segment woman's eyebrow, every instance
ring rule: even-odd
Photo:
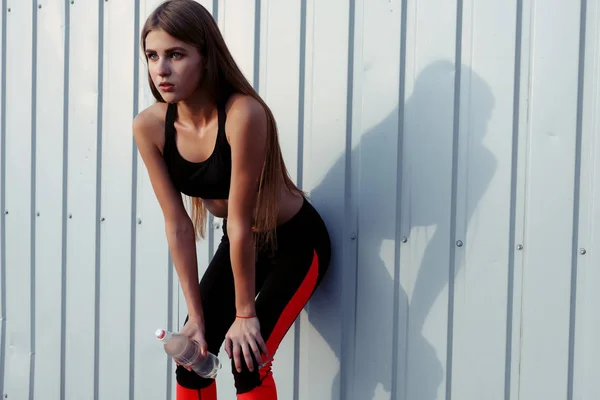
[[[165,50],[165,52],[169,52],[180,51],[185,52],[186,50],[182,47],[173,47]],[[146,51],[147,52],[156,52],[155,50],[147,48]]]

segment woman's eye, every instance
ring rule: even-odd
[[[171,56],[176,59],[178,59],[182,57],[183,55],[180,53],[175,53],[177,52],[173,53],[172,54]]]
[[[149,59],[154,60],[154,61],[158,59],[158,56],[155,54],[149,54],[148,57]]]

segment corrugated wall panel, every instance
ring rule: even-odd
[[[18,398],[28,399],[32,393],[33,360],[35,329],[32,318],[34,314],[34,306],[32,289],[35,267],[31,251],[33,235],[31,206],[34,201],[32,190],[32,153],[35,140],[32,92],[37,88],[31,86],[33,74],[32,53],[35,47],[32,20],[35,15],[31,0],[8,4],[8,15],[6,21],[6,36],[11,39],[6,41],[6,85],[1,90],[6,91],[5,126],[5,161],[6,169],[5,192],[6,209],[5,224],[5,280],[6,320],[4,390]],[[10,56],[18,52],[22,55],[19,57]]]
[[[435,398],[448,400],[450,383],[447,379],[451,366],[449,335],[452,320],[447,317],[452,299],[448,290],[450,274],[454,267],[452,259],[454,252],[455,220],[452,213],[455,202],[453,187],[455,176],[458,97],[457,87],[460,70],[460,35],[462,16],[456,2],[436,1],[425,3],[408,1],[407,16],[405,91],[403,102],[403,146],[400,167],[403,171],[401,200],[404,212],[401,216],[405,225],[402,235],[407,237],[407,243],[401,248],[405,254],[400,265],[401,294],[406,293],[408,304],[406,316],[401,314],[398,321],[407,320],[404,334],[407,348],[405,359],[400,361],[400,368],[406,376],[404,389],[406,400]]]
[[[370,3],[366,1],[357,1],[354,37],[354,59],[352,149],[351,173],[353,186],[352,193],[356,196],[358,236],[357,259],[358,266],[356,302],[356,349],[366,349],[355,354],[354,369],[361,377],[353,382],[352,394],[357,398],[389,399],[397,396],[391,391],[401,389],[394,383],[392,367],[395,363],[394,338],[397,333],[395,311],[396,254],[399,250],[396,239],[397,204],[396,189],[401,182],[400,177],[401,171],[398,167],[399,121],[399,84],[401,76],[400,47],[402,8],[401,1]],[[378,340],[373,341],[373,327],[378,327]],[[373,108],[367,105],[376,103],[382,106]]]
[[[2,0],[2,10],[0,10],[0,118],[0,374],[2,379],[0,379],[0,396],[3,392],[6,361],[6,273],[6,254],[5,250],[6,240],[6,231],[5,196],[6,192],[5,188],[6,168],[6,63],[6,49],[7,11],[6,0]]]
[[[60,398],[61,393],[63,349],[62,340],[64,333],[62,324],[64,299],[62,295],[65,281],[63,277],[63,225],[64,221],[63,204],[64,187],[63,182],[63,149],[66,125],[64,120],[65,100],[65,2],[61,0],[48,0],[38,3],[42,7],[37,9],[37,58],[40,64],[46,66],[37,70],[37,81],[36,190],[36,232],[35,255],[36,263],[35,326],[41,327],[43,334],[37,333],[35,339],[35,358],[34,391],[36,399],[41,392],[50,398]]]
[[[98,159],[102,156],[99,138],[102,118],[102,77],[98,67],[102,63],[103,36],[100,30],[103,23],[102,2],[91,5],[73,1],[70,5],[69,68],[68,140],[67,163],[67,208],[66,257],[65,400],[87,397],[97,398],[98,360],[98,307],[100,300],[98,289],[98,230],[99,220],[98,209],[101,199],[98,177],[102,171],[98,169]]]
[[[278,122],[282,149],[291,175],[309,195],[329,226],[334,252],[329,275],[287,335],[275,357],[274,370],[280,399],[364,400],[592,399],[600,395],[597,379],[597,283],[599,209],[597,116],[599,51],[596,27],[600,13],[598,1],[540,3],[533,0],[487,3],[471,0],[301,1],[288,4],[272,1],[200,0],[216,18],[241,69],[270,105]],[[131,136],[132,117],[154,101],[148,87],[146,66],[137,41],[145,18],[162,1],[3,0],[1,21],[0,194],[2,215],[0,268],[0,393],[12,399],[175,399],[174,367],[152,335],[157,327],[180,328],[187,312],[165,238],[163,217]],[[221,219],[211,219],[207,239],[197,244],[199,272],[203,274],[222,235]],[[217,384],[221,399],[235,396],[229,361],[222,350],[223,368]]]
[[[101,356],[98,362],[98,399],[118,398],[124,394],[128,394],[130,385],[129,366],[130,346],[129,335],[131,315],[130,303],[131,289],[131,240],[132,166],[132,149],[131,130],[132,106],[123,107],[134,103],[134,57],[123,57],[122,53],[126,54],[139,48],[134,24],[135,0],[106,2],[104,8],[103,44],[104,48],[101,69],[102,79],[102,136],[100,201],[99,296],[99,320],[98,345]]]
[[[524,246],[525,228],[527,169],[525,168],[528,155],[527,147],[530,137],[526,134],[529,121],[528,112],[530,106],[531,68],[532,60],[530,56],[532,41],[532,31],[529,24],[533,9],[530,2],[519,1],[517,8],[517,25],[515,73],[515,98],[513,134],[513,141],[511,210],[513,214],[511,221],[514,228],[512,234],[514,239],[509,244],[508,284],[507,325],[507,347],[506,374],[508,398],[512,399],[519,398],[521,363],[522,309],[523,273],[525,266]]]
[[[600,373],[598,362],[600,358],[600,347],[597,339],[600,334],[600,318],[597,310],[600,305],[600,297],[596,284],[600,282],[598,248],[600,248],[600,186],[597,181],[600,174],[599,98],[600,90],[600,44],[598,26],[600,19],[600,3],[595,0],[586,1],[585,17],[585,42],[584,53],[583,87],[580,87],[582,97],[580,145],[581,159],[579,179],[579,216],[575,215],[578,226],[578,241],[574,243],[574,250],[576,274],[574,281],[576,301],[574,320],[575,334],[574,338],[572,381],[572,399],[579,400],[600,398],[600,383],[597,378]]]
[[[454,399],[472,398],[505,399],[507,331],[507,305],[511,232],[511,214],[513,135],[514,114],[517,1],[482,4],[476,1],[463,1],[460,60],[460,99],[457,125],[458,147],[456,155],[456,188],[454,248],[454,302],[452,306],[452,353],[451,394]],[[493,40],[494,46],[487,45]]]
[[[564,398],[568,391],[572,256],[574,250],[572,246],[575,173],[578,108],[578,87],[580,51],[580,4],[549,0],[544,7],[537,7],[534,2],[531,18],[527,23],[532,32],[530,52],[532,82],[526,130],[519,133],[528,136],[526,165],[519,166],[526,169],[525,225],[523,279],[520,396],[524,398]]]

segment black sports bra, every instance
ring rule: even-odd
[[[213,152],[204,162],[192,162],[183,158],[177,149],[175,137],[176,130],[174,125],[177,111],[176,104],[168,104],[165,125],[165,143],[163,151],[163,157],[166,163],[171,178],[177,190],[189,196],[207,199],[228,199],[231,179],[231,149],[225,134],[225,122],[226,116],[224,105],[218,105],[218,131],[215,146]]]

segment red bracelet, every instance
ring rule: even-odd
[[[249,319],[256,318],[256,315],[248,316],[244,316],[236,315],[236,318],[245,319]]]

